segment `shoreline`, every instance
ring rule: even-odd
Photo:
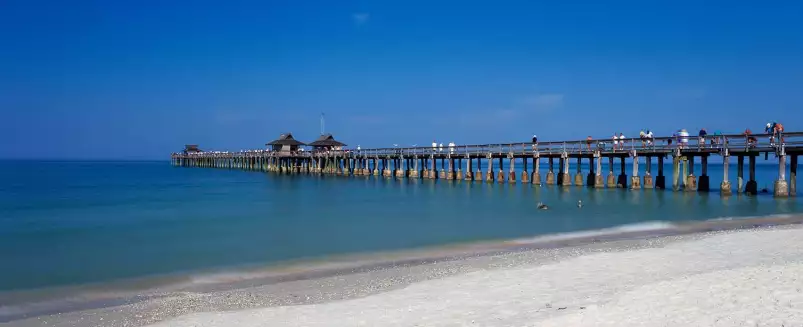
[[[240,309],[316,303],[324,303],[335,299],[330,296],[296,298],[276,296],[277,291],[298,286],[314,294],[316,288],[309,288],[310,284],[318,286],[323,281],[359,276],[370,281],[379,276],[405,271],[422,270],[430,266],[453,267],[446,273],[440,273],[423,279],[439,278],[493,267],[497,257],[539,255],[560,252],[587,253],[597,251],[618,251],[631,248],[661,246],[675,241],[699,238],[719,232],[767,227],[799,229],[803,221],[803,215],[776,215],[767,217],[751,217],[742,219],[720,220],[674,224],[632,231],[617,229],[571,233],[567,235],[548,235],[531,238],[465,243],[437,247],[377,253],[348,255],[269,266],[258,269],[201,276],[204,280],[186,282],[143,290],[127,291],[95,289],[92,293],[70,299],[52,300],[51,307],[41,304],[22,304],[16,307],[26,307],[31,311],[15,313],[6,306],[0,308],[0,323],[9,323],[15,326],[34,326],[33,321],[45,320],[53,322],[63,321],[62,316],[108,315],[113,322],[114,311],[121,308],[130,313],[141,312],[153,312],[152,318],[133,324],[139,326],[199,311],[235,310]],[[234,297],[249,293],[266,295],[273,298],[267,303],[255,295],[253,301],[203,308],[208,305],[184,306],[179,303],[205,298]],[[373,290],[379,293],[401,287],[397,284],[390,288],[383,287]],[[413,278],[400,284],[409,285],[419,280]],[[375,294],[369,291],[351,297]],[[130,324],[130,318],[119,317]],[[248,278],[250,272],[255,278]],[[171,310],[161,311],[170,306]]]

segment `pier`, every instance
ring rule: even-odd
[[[724,197],[734,193],[733,185],[729,182],[729,164],[734,156],[737,163],[737,183],[735,192],[754,195],[759,192],[755,174],[757,157],[762,157],[766,160],[771,156],[778,158],[778,175],[772,191],[775,197],[796,196],[796,176],[798,156],[803,154],[803,132],[783,133],[783,140],[770,145],[768,134],[708,135],[702,143],[697,136],[683,137],[689,141],[681,143],[679,137],[629,138],[618,140],[615,148],[612,139],[538,142],[534,143],[508,143],[430,147],[403,147],[342,150],[343,145],[328,134],[309,144],[298,141],[289,133],[268,144],[269,149],[236,152],[202,151],[195,145],[187,145],[183,152],[171,154],[171,162],[174,166],[239,169],[291,174],[320,174],[350,176],[370,176],[401,179],[425,179],[472,182],[544,184],[565,187],[579,187],[637,189],[671,189],[675,191],[690,191],[709,192],[708,158],[712,156],[721,156],[723,163],[723,180],[719,191]],[[667,186],[664,164],[665,159],[672,161],[671,184]],[[625,163],[626,158],[632,160],[632,170],[628,179]],[[521,175],[516,175],[515,164],[518,159],[523,164]],[[602,172],[602,160],[607,160],[609,171]],[[544,162],[547,166],[547,176],[540,176]],[[569,170],[571,160],[576,163],[574,173]],[[652,172],[653,159],[657,164],[658,172]],[[583,163],[587,163],[590,171],[582,171]],[[698,159],[701,171],[694,171]],[[746,160],[748,167],[748,177],[744,173]],[[639,167],[643,161],[645,168],[642,172]],[[312,150],[303,150],[303,146],[309,146]],[[614,171],[618,160],[619,170]],[[790,164],[788,177],[786,166]]]

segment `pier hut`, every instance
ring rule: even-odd
[[[185,149],[183,150],[183,154],[198,153],[204,152],[198,148],[198,145],[190,144],[187,145],[185,145]]]
[[[332,134],[324,134],[314,141],[306,145],[313,147],[313,151],[343,150],[341,148],[347,145],[334,139]]]
[[[300,146],[305,146],[306,144],[302,142],[295,139],[294,138],[291,133],[285,133],[281,134],[279,138],[266,144],[272,151],[281,152],[289,152],[293,153],[298,151]]]

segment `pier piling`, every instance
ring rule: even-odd
[[[526,184],[530,182],[530,174],[528,168],[528,156],[527,158],[526,156],[522,158],[523,164],[523,170],[521,176],[521,180],[522,184]]]
[[[569,170],[570,160],[567,153],[564,152],[562,160],[563,166],[562,171],[562,175],[558,177],[562,186],[571,186],[572,184],[570,175]]]
[[[625,161],[625,157],[621,155],[620,160],[620,174],[618,178],[617,184],[617,188],[627,188],[627,179]]]
[[[636,190],[641,189],[641,180],[639,176],[639,164],[638,153],[634,150],[632,151],[633,163],[633,175],[631,178],[631,189]]]
[[[608,157],[609,161],[609,174],[607,178],[607,187],[610,188],[615,188],[617,187],[616,178],[614,172],[614,157],[612,156]]]
[[[720,186],[720,194],[723,196],[728,196],[732,194],[732,188],[731,184],[729,180],[729,160],[730,156],[728,153],[727,148],[723,156],[723,180]]]
[[[508,182],[511,184],[515,184],[516,182],[515,162],[515,158],[511,152],[508,156],[509,160],[509,167],[510,165],[508,176]],[[526,170],[522,173],[526,175]]]
[[[531,180],[533,184],[541,185],[540,164],[540,154],[538,153],[533,154],[534,168],[532,175],[532,179]]]
[[[778,152],[779,169],[778,178],[774,184],[774,189],[773,193],[774,197],[789,197],[789,186],[787,182],[785,177],[786,169],[786,156],[784,146],[780,144]]]
[[[596,188],[604,188],[605,186],[602,173],[602,167],[601,165],[602,159],[600,151],[596,151],[595,157],[596,161],[595,177],[594,186]]]
[[[790,170],[789,191],[789,195],[791,196],[795,196],[796,194],[796,173],[798,162],[798,157],[796,154],[790,156]]]
[[[697,181],[696,177],[694,173],[694,156],[689,155],[687,158],[687,162],[686,166],[688,170],[688,175],[686,176],[685,191],[696,191],[697,187]]]
[[[488,170],[486,174],[486,182],[491,184],[494,180],[493,163],[492,156],[489,152],[489,154],[487,154],[488,166]]]
[[[584,177],[582,171],[582,161],[581,163],[582,157],[577,157],[576,169],[576,173],[574,179],[574,185],[577,186],[583,186],[584,184],[583,179]]]
[[[496,179],[499,184],[503,183],[506,181],[503,170],[503,159],[501,156],[498,161],[499,161],[499,167],[498,174]]]
[[[756,155],[749,155],[749,180],[746,185],[745,192],[751,195],[756,195],[758,192],[758,187],[755,175],[756,161]]]
[[[547,185],[551,185],[556,183],[555,179],[555,175],[553,169],[554,162],[554,158],[549,156],[548,161],[548,165],[549,165],[546,179],[546,183]]]
[[[697,190],[701,192],[706,192],[710,191],[710,181],[709,177],[707,173],[708,163],[708,156],[709,155],[705,154],[701,156],[701,174],[698,181]]]
[[[650,156],[646,156],[646,169],[644,179],[644,188],[647,189],[653,189],[654,187],[654,178],[653,178],[651,169],[652,165],[652,157]]]

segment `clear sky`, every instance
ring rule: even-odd
[[[634,137],[642,127],[664,136],[679,128],[739,132],[747,127],[758,130],[769,120],[783,121],[787,130],[803,131],[803,2],[799,1],[398,1],[386,0],[364,1],[72,1],[0,0],[0,158],[71,158],[163,159],[187,143],[199,143],[203,149],[235,150],[261,147],[284,131],[305,142],[318,137],[320,113],[326,113],[326,131],[351,146],[374,147],[453,142],[457,144],[526,141],[535,133],[542,139],[606,138],[616,131]]]

